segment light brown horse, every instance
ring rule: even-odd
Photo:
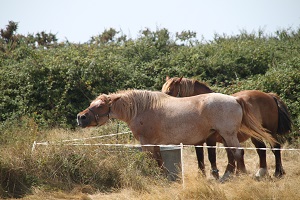
[[[240,145],[237,136],[238,130],[243,130],[246,134],[259,140],[265,139],[270,142],[274,142],[274,140],[263,128],[251,113],[243,99],[231,96],[217,93],[213,93],[183,98],[176,98],[160,92],[156,92],[141,90],[127,90],[107,95],[103,94],[99,96],[91,103],[89,107],[77,115],[78,125],[84,128],[91,126],[103,125],[111,118],[115,118],[126,122],[135,137],[142,145],[151,144],[155,145],[164,144],[176,144],[195,145],[205,141],[212,134],[219,134],[224,140],[224,145],[232,147],[239,147]],[[162,163],[160,153],[158,146],[142,146],[143,150],[150,151],[161,167]],[[241,170],[244,170],[242,159],[242,151],[239,149],[232,149],[233,156]]]
[[[291,120],[290,115],[286,106],[276,94],[272,93],[266,93],[255,90],[246,90],[234,94],[231,96],[239,97],[249,104],[254,115],[270,133],[275,139],[278,139],[278,135],[288,134],[291,130]],[[165,83],[162,88],[162,92],[166,93],[172,96],[181,97],[185,97],[209,93],[214,93],[207,85],[196,80],[175,77],[171,78],[167,77]],[[259,178],[267,174],[266,150],[256,149],[259,156],[260,168],[256,174],[256,177]],[[281,152],[278,150],[273,151],[275,158],[275,170],[274,177],[282,177],[285,173],[282,165],[281,156]],[[208,148],[209,161],[211,162],[212,174],[215,178],[219,178],[216,162],[216,149],[212,148]],[[228,158],[229,162],[223,179],[226,179],[229,174],[234,172],[235,164],[233,157],[228,153]],[[196,150],[199,168],[205,173],[204,168],[204,163],[203,148],[198,147]],[[207,146],[215,146],[217,142],[222,142],[222,138],[217,134],[213,134],[206,140]],[[260,141],[255,138],[251,138],[251,139],[256,148],[265,148],[266,146],[264,142]],[[239,142],[243,142],[249,138],[249,135],[242,133],[238,133]],[[275,143],[274,148],[281,148],[280,143]]]

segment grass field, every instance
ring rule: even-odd
[[[274,168],[274,157],[271,151],[267,151],[267,158],[270,177],[260,181],[255,180],[253,176],[258,168],[258,157],[255,150],[245,150],[245,161],[248,172],[248,174],[233,177],[230,181],[222,184],[212,178],[209,173],[210,166],[207,158],[205,158],[207,176],[203,177],[198,173],[197,164],[194,148],[190,147],[185,147],[183,151],[184,185],[181,180],[177,182],[168,182],[165,180],[155,180],[147,179],[146,188],[142,189],[137,189],[129,186],[116,191],[102,192],[93,190],[87,186],[80,185],[69,192],[63,191],[46,191],[37,187],[33,189],[33,194],[25,196],[23,199],[33,200],[46,199],[54,199],[52,200],[65,199],[97,200],[104,199],[144,199],[155,200],[162,199],[166,200],[171,199],[244,199],[300,199],[300,193],[299,186],[300,184],[300,170],[299,166],[300,160],[300,151],[282,151],[283,164],[286,174],[282,179],[273,178]],[[217,161],[221,176],[224,172],[227,161],[226,153],[224,149],[217,149]],[[251,146],[250,142],[246,142],[245,146]],[[289,146],[285,145],[284,148],[292,148]],[[45,147],[39,147],[40,150]],[[54,133],[58,134],[59,132]]]

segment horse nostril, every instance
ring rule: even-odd
[[[84,120],[86,119],[86,116],[84,115],[79,115],[78,113],[77,117],[77,121]]]

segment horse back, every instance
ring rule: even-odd
[[[242,117],[242,109],[238,102],[236,101],[235,97],[218,93],[206,93],[208,94],[203,94],[191,97],[191,98],[195,99],[196,103],[197,101],[199,106],[198,108],[202,115],[206,118],[208,122],[206,123],[210,123],[214,124],[214,128],[219,129],[223,129],[220,127],[230,126],[234,126],[232,127],[238,126]]]
[[[250,107],[251,111],[256,119],[261,123],[263,127],[267,129],[273,134],[277,133],[278,125],[278,108],[276,103],[272,97],[266,93],[256,90],[246,90],[239,92],[232,95],[233,96],[238,97],[244,100]]]

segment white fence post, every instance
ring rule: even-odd
[[[181,151],[181,166],[182,176],[181,174],[182,178],[182,182],[183,188],[185,188],[184,173],[184,168],[183,153],[183,145],[184,144],[180,143]]]

